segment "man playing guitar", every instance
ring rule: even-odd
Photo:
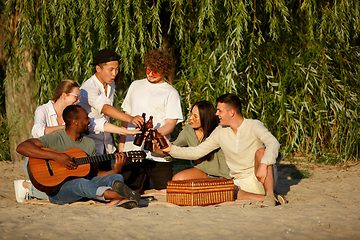
[[[63,118],[67,128],[43,136],[39,138],[33,138],[25,141],[18,145],[17,152],[30,158],[43,159],[45,168],[42,171],[32,172],[41,175],[41,173],[47,174],[55,179],[58,172],[75,172],[80,167],[75,163],[73,155],[69,156],[65,152],[72,148],[78,148],[83,157],[85,152],[87,156],[96,156],[96,151],[94,141],[83,134],[88,134],[90,120],[85,109],[77,105],[70,105],[63,110]],[[90,164],[89,172],[84,174],[84,177],[70,176],[59,184],[58,189],[54,192],[48,193],[50,202],[61,205],[78,201],[84,199],[90,199],[108,202],[109,205],[114,205],[123,207],[129,209],[136,207],[140,199],[140,194],[131,190],[123,182],[123,176],[119,173],[125,162],[125,153],[115,153],[116,161],[113,171],[99,171],[97,162]],[[33,175],[31,180],[36,182],[36,177]],[[58,166],[63,169],[57,170]],[[50,183],[53,178],[49,178]],[[30,170],[30,161],[28,168]]]

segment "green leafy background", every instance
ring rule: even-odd
[[[164,48],[172,54],[176,67],[176,73],[168,79],[180,93],[185,117],[194,101],[208,100],[214,103],[216,98],[226,92],[236,93],[243,102],[243,116],[261,120],[280,142],[282,155],[299,155],[327,163],[339,163],[359,159],[359,104],[360,82],[359,78],[360,48],[359,1],[347,0],[338,1],[318,0],[194,0],[190,1],[178,0],[141,1],[137,0],[80,0],[26,0],[21,1],[7,0],[4,5],[3,13],[7,21],[5,27],[7,34],[5,49],[8,57],[8,63],[15,67],[13,74],[22,74],[21,55],[24,50],[30,51],[35,75],[34,95],[39,106],[51,98],[54,89],[61,80],[68,78],[82,83],[94,73],[93,61],[95,53],[102,48],[113,48],[121,57],[119,74],[117,78],[117,107],[122,100],[131,81],[144,77],[143,58],[147,51],[154,48]],[[14,28],[10,26],[10,21],[15,15],[18,19]],[[7,126],[5,133],[10,131]]]

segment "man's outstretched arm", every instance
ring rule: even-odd
[[[138,115],[134,117],[121,111],[110,105],[106,104],[104,104],[101,112],[106,115],[114,119],[131,123],[136,126],[139,127],[141,127],[144,123],[144,119],[140,116]]]
[[[195,160],[199,159],[204,156],[216,149],[220,147],[216,142],[209,138],[205,141],[198,145],[194,147],[181,147],[172,145],[169,140],[166,137],[165,139],[168,144],[168,147],[161,150],[164,152],[169,154],[173,157],[189,160]]]

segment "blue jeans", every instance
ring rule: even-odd
[[[49,199],[51,203],[57,204],[61,205],[78,201],[82,199],[91,199],[96,200],[105,201],[103,195],[105,191],[112,188],[112,184],[114,180],[119,180],[124,182],[124,177],[120,174],[112,174],[101,177],[96,176],[91,178],[79,178],[69,181],[65,182],[61,187],[59,191],[54,193],[49,194]]]
[[[34,187],[32,183],[30,183],[29,186],[29,194],[31,198],[43,199],[47,200],[48,198],[47,194],[41,191],[40,191]],[[24,170],[25,174],[29,180],[29,175],[27,170],[27,166],[30,158],[26,157],[24,163]]]

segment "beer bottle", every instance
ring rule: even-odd
[[[149,120],[148,121],[145,125],[146,130],[152,129],[153,127],[153,116],[150,116]]]
[[[160,149],[164,149],[164,148],[168,147],[168,145],[163,135],[156,130],[158,129],[153,130],[155,131],[155,138],[158,142]]]
[[[148,134],[145,139],[144,148],[146,150],[152,151],[153,147],[152,149],[153,143],[152,144],[153,136],[153,131],[151,128]]]
[[[145,136],[146,129],[145,124],[145,115],[147,114],[143,113],[142,116],[144,120],[144,124],[140,127],[141,133],[135,135],[135,138],[133,144],[139,146],[141,146],[144,138]]]

